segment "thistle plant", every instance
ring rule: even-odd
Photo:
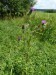
[[[51,36],[52,28],[47,22],[46,20],[42,20],[41,25],[41,26],[40,30],[42,34],[40,34],[40,40],[45,41],[45,40],[49,40]]]
[[[52,28],[51,25],[48,24],[46,20],[42,20],[40,25],[36,26],[33,32],[34,32],[34,35],[38,35],[38,36],[41,41],[45,41],[50,39],[51,37]]]

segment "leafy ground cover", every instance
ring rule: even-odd
[[[47,13],[39,12],[35,12],[33,13],[29,16],[28,16],[21,18],[6,20],[0,20],[0,75],[56,75],[56,16],[55,18],[56,14],[56,13]],[[38,25],[41,25],[41,21],[43,20],[46,20],[48,25],[49,26],[47,30],[40,33],[38,30]]]

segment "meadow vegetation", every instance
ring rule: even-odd
[[[0,75],[56,75],[56,16],[55,18],[56,14],[56,13],[51,13],[37,12],[33,12],[30,16],[26,16],[26,14],[24,17],[20,18],[16,18],[10,19],[0,20]],[[48,26],[47,30],[41,31],[43,32],[38,31],[38,25],[41,25],[41,21],[43,20],[46,20]]]

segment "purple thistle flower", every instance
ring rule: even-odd
[[[46,20],[42,20],[42,24],[46,24]]]
[[[31,9],[33,12],[35,10],[32,6]]]

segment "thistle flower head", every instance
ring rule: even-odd
[[[31,9],[33,12],[35,10],[32,6]]]
[[[46,24],[46,20],[42,20],[42,24]]]

